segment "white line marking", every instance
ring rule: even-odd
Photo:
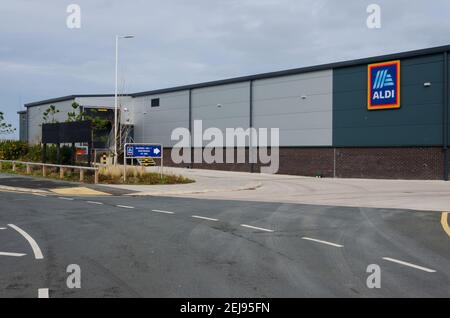
[[[35,259],[42,259],[44,258],[40,249],[37,243],[36,242],[30,235],[20,228],[12,224],[9,224],[7,225],[15,230],[25,238],[31,246],[35,257]]]
[[[73,198],[59,197],[57,198],[64,200],[73,201],[74,199]]]
[[[311,238],[306,237],[302,237],[303,240],[307,240],[328,245],[341,248],[344,246],[342,245],[333,243],[321,240],[319,240]]]
[[[86,201],[87,203],[92,204],[99,205],[103,205],[103,203],[102,202],[90,201]]]
[[[6,228],[2,227],[1,226],[0,230],[6,230]]]
[[[116,207],[128,209],[134,209],[134,207],[130,206],[120,205],[116,205]]]
[[[19,257],[25,256],[27,254],[17,253],[12,253],[4,252],[0,252],[0,256],[4,256]]]
[[[384,260],[389,261],[403,265],[414,268],[415,268],[426,272],[433,273],[437,271],[431,269],[416,265],[406,262],[390,258],[386,257],[383,257]]]
[[[42,289],[38,289],[38,298],[49,298],[49,289],[47,288],[40,288]]]
[[[272,230],[258,227],[256,227],[244,224],[241,224],[242,227],[253,229],[258,230],[269,232],[275,232]]]
[[[160,213],[169,214],[176,214],[174,212],[159,210],[152,210],[152,212]]]
[[[194,218],[206,220],[217,222],[220,220],[212,218],[205,217],[194,215],[190,216],[193,218]]]

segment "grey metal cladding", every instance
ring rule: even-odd
[[[189,91],[182,91],[158,95],[146,96],[133,98],[133,111],[135,127],[135,142],[147,142],[160,143],[167,147],[171,147],[177,142],[171,140],[171,135],[173,130],[179,127],[185,128],[189,128]],[[155,98],[160,98],[160,107],[151,107],[151,100]]]
[[[60,122],[64,122],[67,118],[67,114],[73,110],[71,106],[74,101],[74,99],[67,100],[45,104],[36,105],[36,106],[28,108],[28,142],[31,144],[36,144],[41,142],[42,133],[42,129],[41,125],[43,122],[43,113],[47,110],[50,105],[54,105],[59,112],[54,117],[56,121]]]
[[[19,116],[19,140],[27,142],[27,125],[28,127],[27,118],[27,112],[25,111],[20,111],[22,112],[18,112]]]
[[[308,73],[254,81],[253,100],[253,119],[255,128],[280,128],[280,146],[332,146],[332,90],[333,81],[332,70]]]
[[[372,111],[367,110],[367,65],[355,66],[334,70],[333,77],[333,145],[339,147],[392,146],[423,146],[440,145],[442,141],[442,115],[443,93],[443,54],[432,55],[410,58],[401,60],[401,108]],[[431,82],[431,87],[424,87],[425,82]]]
[[[244,82],[235,84],[221,85],[211,87],[195,89],[192,90],[192,128],[195,120],[202,120],[203,130],[213,127],[220,129],[225,136],[226,128],[241,128],[245,129],[249,128],[250,96],[250,82]],[[204,142],[203,145],[209,144]]]
[[[96,108],[100,107],[113,108],[115,104],[115,100],[114,96],[101,96],[79,97],[77,96],[75,100],[77,103],[83,106]],[[122,95],[118,95],[118,104],[119,108],[122,105],[126,106],[126,104],[133,98],[126,96]]]

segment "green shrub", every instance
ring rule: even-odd
[[[0,143],[0,160],[19,160],[33,162],[41,162],[42,158],[42,151],[43,147],[40,145],[28,146],[27,143],[19,141],[5,141]],[[60,149],[61,160],[61,164],[72,164],[72,148],[69,146],[62,146]],[[47,147],[46,156],[47,162],[57,164],[57,147],[54,145],[48,145]]]
[[[68,165],[72,164],[72,148],[69,146],[62,146],[60,150],[61,160],[61,164]]]
[[[48,146],[47,145],[46,152],[46,162],[48,163],[52,163],[56,164],[57,162],[57,150],[56,146],[52,145]]]
[[[28,153],[23,156],[22,159],[23,161],[34,162],[41,162],[42,156],[42,146],[40,145],[35,145],[28,148]]]
[[[62,146],[60,148],[61,164],[67,165],[72,163],[72,150],[70,146]],[[46,149],[46,162],[49,163],[57,164],[57,149],[56,145],[48,145]],[[28,154],[27,158],[32,161],[41,162],[42,158],[42,148],[39,144],[38,146],[33,146],[30,150]]]
[[[18,141],[1,141],[0,144],[0,159],[3,160],[17,160],[21,158],[27,154],[28,150],[28,146],[26,142]]]

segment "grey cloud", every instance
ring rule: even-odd
[[[8,120],[17,125],[17,111],[22,103],[75,93],[111,93],[114,87],[114,34],[136,34],[136,39],[121,42],[121,85],[123,90],[133,92],[184,84],[343,60],[447,44],[450,25],[448,17],[450,2],[443,0],[426,1],[386,0],[306,0],[179,0],[163,1],[133,0],[129,1],[109,0],[38,1],[24,0],[3,0],[0,15],[2,38],[0,45],[0,110],[6,112]],[[367,17],[366,8],[369,3],[379,3],[383,10],[383,26],[381,30],[368,30],[365,23]],[[82,30],[70,30],[65,27],[66,7],[70,3],[78,3],[82,9]]]

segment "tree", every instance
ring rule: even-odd
[[[83,117],[84,119],[92,122],[92,126],[94,131],[100,131],[106,129],[110,123],[110,121],[96,116],[98,112],[97,111],[96,109],[91,109],[90,111],[91,115],[86,115],[88,114],[83,113]]]
[[[74,122],[81,121],[83,118],[83,112],[82,112],[79,104],[75,102],[71,104],[73,111],[68,113],[68,117],[66,121],[67,122]]]
[[[101,118],[98,114],[97,110],[92,108],[87,111],[84,110],[78,103],[74,102],[72,106],[73,111],[68,113],[68,116],[66,122],[72,122],[87,121],[91,122],[95,142],[106,143],[107,139],[107,135],[109,131],[108,129],[111,125],[111,122],[109,120]]]
[[[55,115],[61,111],[55,107],[57,106],[51,105],[50,106],[43,114],[43,117],[44,123],[57,123],[57,120],[55,119]]]
[[[91,109],[90,108],[89,113],[83,110],[78,103],[75,102],[71,104],[73,111],[68,113],[68,117],[66,121],[67,122],[74,122],[86,120],[84,121],[90,121],[92,124],[93,130],[96,131],[102,130],[106,128],[110,122],[97,116],[97,110],[95,109]]]
[[[0,112],[0,134],[9,134],[13,133],[16,129],[12,127],[12,125],[5,122],[4,115],[4,113],[2,112]]]

